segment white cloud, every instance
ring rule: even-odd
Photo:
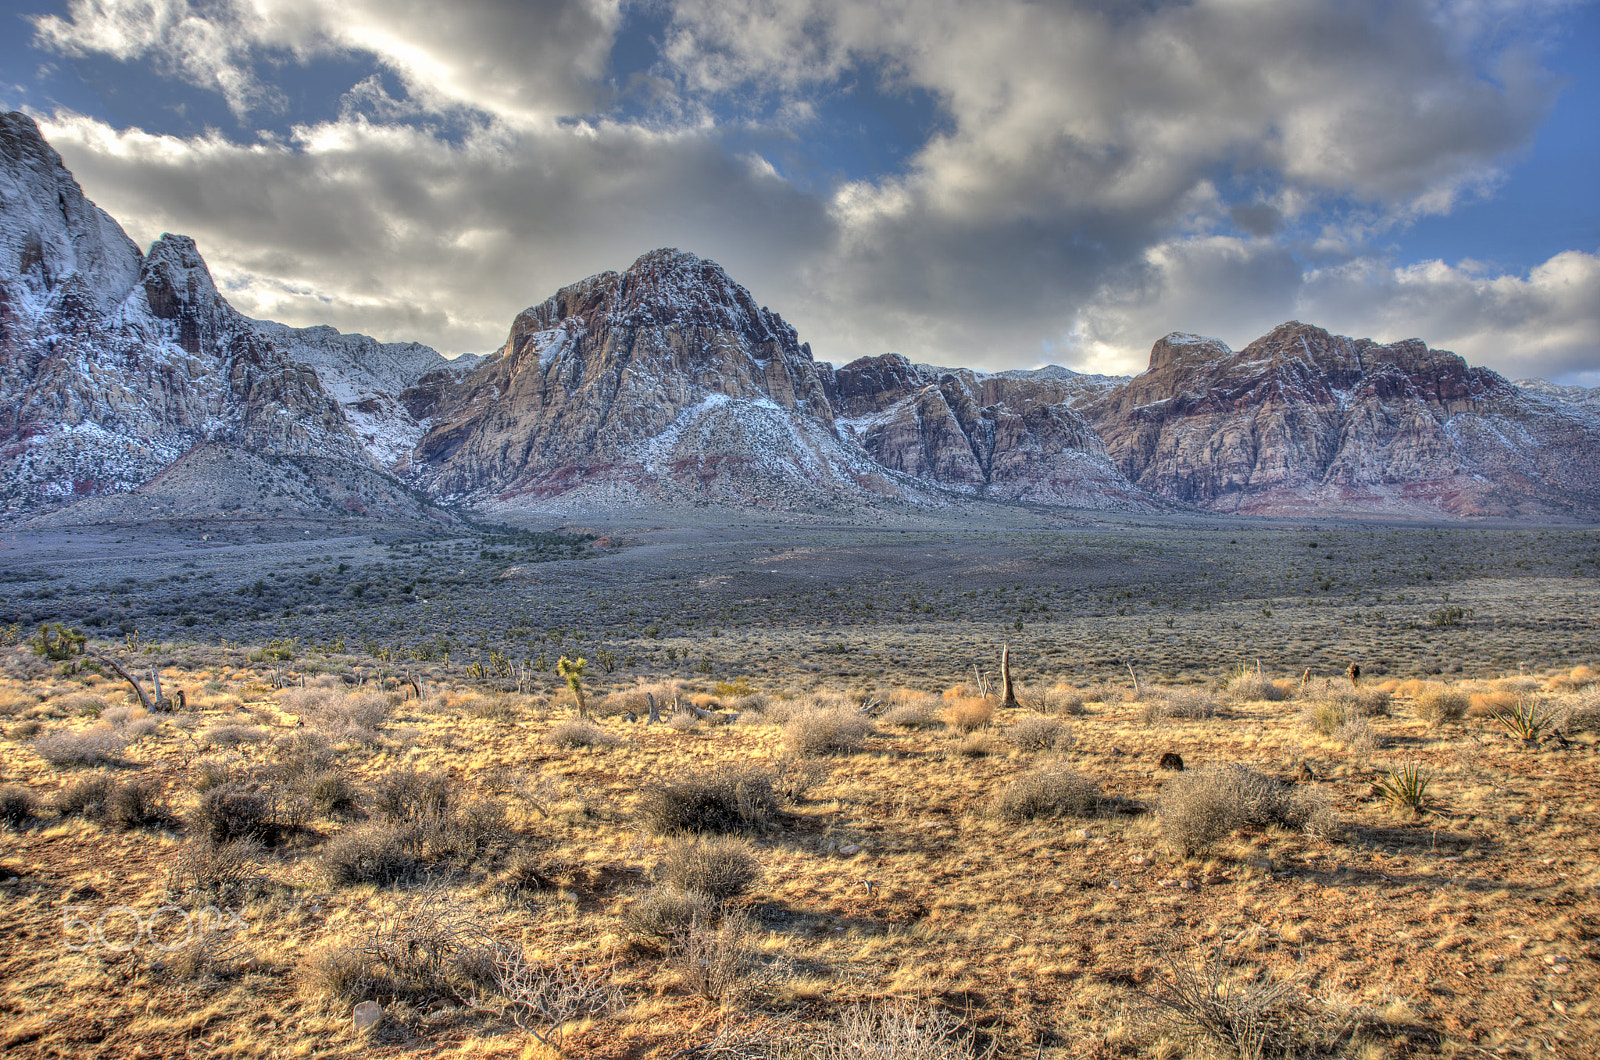
[[[397,99],[370,77],[344,95],[339,121],[299,127],[283,142],[153,136],[63,114],[44,125],[88,191],[143,240],[169,229],[191,234],[246,312],[430,342],[450,351],[492,348],[515,312],[565,283],[667,244],[712,257],[794,323],[820,357],[838,361],[891,349],[936,362],[1006,367],[1049,360],[1138,371],[1154,338],[1173,329],[1213,332],[1238,345],[1291,315],[1351,331],[1418,334],[1495,365],[1547,363],[1566,373],[1600,361],[1584,340],[1583,269],[1557,258],[1526,276],[1480,276],[1460,266],[1398,267],[1375,256],[1370,244],[1419,214],[1445,212],[1494,186],[1501,165],[1528,142],[1549,102],[1549,84],[1527,47],[1558,0],[1226,0],[1026,3],[1019,0],[679,0],[668,11],[651,112],[630,125],[603,110],[610,51],[625,13],[621,0],[432,4],[414,0],[69,0],[66,15],[37,19],[38,39],[65,54],[104,54],[147,63],[223,94],[238,112],[275,104],[284,60],[367,55],[406,90]],[[724,133],[768,121],[805,136],[825,101],[865,77],[926,94],[940,110],[936,128],[896,175],[863,177],[813,195]],[[454,141],[402,122],[432,113],[463,117]]]
[[[237,115],[282,99],[258,68],[262,60],[284,55],[302,61],[321,56],[365,54],[395,74],[418,101],[433,109],[469,108],[515,124],[542,124],[592,106],[597,84],[605,71],[620,13],[620,0],[455,0],[445,5],[426,0],[218,0],[207,4],[182,0],[69,0],[65,18],[51,14],[34,19],[38,43],[70,55],[98,53],[125,60],[146,58],[197,86],[219,90]]]

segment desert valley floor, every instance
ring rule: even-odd
[[[0,539],[0,904],[0,1045],[9,1055],[825,1057],[1593,1056],[1600,1037],[1600,767],[1599,530],[1575,526],[1423,525],[1066,515],[1016,509],[1008,522],[913,517],[882,525],[660,511],[620,520],[422,529],[350,523],[220,521],[10,529]],[[60,621],[89,635],[46,659],[31,647],[41,625]],[[148,712],[111,661],[155,692],[182,703]],[[582,657],[585,722],[557,661]],[[1019,703],[1001,703],[1000,652],[1008,645]]]

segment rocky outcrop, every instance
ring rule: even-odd
[[[881,465],[934,485],[993,500],[1032,502],[1090,508],[1149,508],[1157,506],[1151,496],[1129,486],[1108,457],[1092,427],[1073,409],[1074,404],[1114,383],[1060,369],[990,374],[917,365],[897,353],[859,360],[824,372],[824,385],[838,410],[840,434],[857,443]]]
[[[370,450],[402,464],[421,429],[396,446],[383,446],[376,430],[360,437],[326,381],[353,405],[375,400],[364,383],[390,363],[405,371],[447,370],[448,361],[415,343],[385,348],[361,336],[341,337],[331,329],[291,329],[244,318],[222,297],[192,239],[166,234],[143,255],[112,219],[88,200],[28,116],[0,114],[0,510],[19,511],[85,496],[126,491],[145,483],[201,442],[219,442],[264,454],[335,459],[366,466],[374,462]],[[347,357],[314,356],[341,341],[363,347]],[[410,379],[382,379],[397,396]]]
[[[516,317],[503,348],[457,382],[433,381],[412,391],[413,409],[432,415],[436,424],[416,449],[421,480],[434,495],[500,505],[520,496],[535,501],[583,489],[586,495],[765,503],[778,486],[796,504],[803,493],[823,503],[859,495],[895,496],[902,486],[833,433],[834,413],[810,351],[781,317],[760,306],[716,264],[673,249],[645,254],[623,273],[606,272],[571,285]]]
[[[1396,515],[1507,516],[1525,512],[1570,514],[1600,507],[1600,464],[1584,455],[1600,442],[1591,425],[1520,389],[1488,369],[1469,367],[1461,358],[1414,339],[1388,345],[1338,336],[1300,322],[1289,322],[1236,353],[1220,341],[1175,333],[1155,344],[1148,371],[1083,406],[1121,472],[1137,485],[1180,502],[1215,511],[1278,515],[1339,512]]]

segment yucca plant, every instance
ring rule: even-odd
[[[1525,743],[1536,743],[1554,723],[1551,713],[1541,710],[1537,701],[1524,697],[1519,697],[1517,706],[1505,710],[1491,709],[1490,716],[1509,733]]]
[[[1395,806],[1408,809],[1414,814],[1420,814],[1426,790],[1432,777],[1414,762],[1390,768],[1388,775],[1377,782],[1376,789],[1385,799]]]

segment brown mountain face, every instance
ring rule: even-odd
[[[502,349],[458,381],[424,379],[405,399],[437,423],[417,447],[422,482],[436,495],[468,498],[549,497],[585,486],[630,487],[617,496],[715,495],[735,498],[760,489],[762,475],[803,479],[823,487],[893,494],[880,469],[842,448],[833,434],[833,412],[808,346],[799,343],[792,327],[763,307],[713,263],[675,250],[657,250],[638,259],[625,273],[606,272],[564,288],[545,302],[519,314]]]
[[[988,374],[915,365],[899,354],[857,360],[824,374],[824,383],[838,410],[840,430],[884,466],[931,484],[990,499],[1054,504],[1088,508],[1150,508],[1159,506],[1151,496],[1131,487],[1111,461],[1094,430],[1072,406],[1111,382],[1058,369]]]
[[[1148,371],[1083,406],[1120,470],[1135,484],[1177,501],[1216,511],[1280,515],[1325,512],[1463,516],[1593,512],[1600,506],[1599,422],[1516,387],[1491,370],[1470,367],[1458,356],[1413,340],[1387,345],[1341,337],[1299,322],[1289,322],[1236,353],[1220,342],[1175,333],[1155,344]]]

